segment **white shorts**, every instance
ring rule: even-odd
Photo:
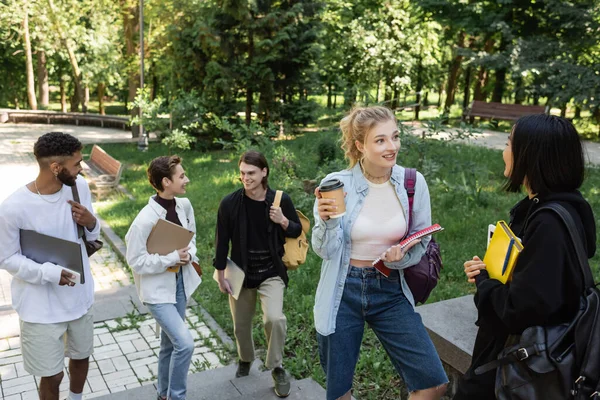
[[[54,376],[64,370],[64,357],[76,360],[87,359],[93,352],[93,335],[94,325],[93,314],[91,310],[77,320],[53,324],[31,323],[20,320],[21,338],[21,347],[25,371],[35,376],[46,377]]]

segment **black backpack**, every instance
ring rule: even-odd
[[[571,322],[555,326],[536,326],[527,328],[522,334],[509,337],[506,347],[499,355],[497,360],[481,366],[474,371],[477,375],[497,368],[496,381],[496,396],[498,400],[563,400],[567,399],[580,400],[600,400],[600,292],[594,282],[585,249],[572,217],[564,207],[556,203],[550,203],[539,208],[534,214],[542,210],[552,210],[558,214],[566,226],[575,248],[584,284],[580,310]]]

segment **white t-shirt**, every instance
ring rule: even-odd
[[[13,277],[11,287],[13,307],[17,312],[21,320],[33,323],[55,323],[75,320],[84,315],[93,304],[94,292],[94,284],[88,258],[83,240],[78,238],[76,225],[72,217],[71,205],[66,201],[73,200],[71,187],[64,185],[60,191],[51,195],[42,195],[44,199],[24,186],[20,188],[7,198],[0,206],[0,268],[7,270]],[[23,256],[20,252],[19,229],[34,230],[40,233],[75,242],[79,242],[84,266],[85,284],[76,283],[73,287],[58,285],[62,267],[49,263],[40,264]],[[76,182],[81,203],[92,213],[91,194],[85,179],[79,176]],[[98,238],[100,227],[99,221],[92,232],[85,229],[87,240],[94,240]]]
[[[407,227],[402,207],[393,186],[390,181],[382,184],[376,184],[368,181],[369,191],[364,200],[364,204],[352,228],[351,235],[351,258],[358,260],[375,260],[390,247],[397,244],[406,233]]]

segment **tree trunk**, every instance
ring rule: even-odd
[[[456,55],[451,63],[447,85],[446,93],[447,95],[444,107],[444,114],[449,114],[451,106],[454,102],[455,92],[458,78],[463,57],[462,55]],[[457,48],[464,48],[466,34],[463,30],[462,32],[460,32],[458,37]]]
[[[494,89],[492,95],[492,102],[496,102],[501,103],[503,98],[504,91],[506,84],[506,78],[507,68],[503,66],[495,70],[495,80]],[[503,37],[500,43],[499,53],[503,53],[506,49],[507,45],[507,40]]]
[[[438,97],[437,108],[439,109],[441,106],[442,100],[441,102],[443,91],[444,85],[444,81],[442,80],[439,85],[438,90]]]
[[[337,107],[337,93],[334,93],[333,98],[333,109],[336,109]]]
[[[153,60],[150,68],[152,72],[152,85],[150,97],[150,100],[153,101],[155,100],[158,92],[158,77],[156,73],[155,64]]]
[[[487,97],[486,88],[487,83],[489,78],[489,72],[484,66],[480,66],[479,68],[475,86],[474,91],[474,95],[473,99],[477,101],[485,101]],[[484,49],[485,53],[489,54],[493,51],[494,40],[488,37],[485,42]]]
[[[102,81],[98,84],[97,91],[99,106],[99,114],[101,115],[105,115],[104,99],[105,89],[105,85]]]
[[[328,83],[327,101],[327,108],[330,109],[331,109],[332,103],[332,86],[333,86],[331,82]]]
[[[423,76],[422,78],[423,73],[422,56],[419,56],[417,66],[417,73],[416,96],[416,102],[417,104],[415,108],[415,120],[419,120],[419,115],[421,104],[421,92],[423,88]]]
[[[61,74],[60,81],[60,96],[61,108],[61,112],[67,112],[67,104],[66,97],[65,82],[64,78]]]
[[[561,108],[560,117],[564,118],[566,117],[567,107],[567,103],[564,103]]]
[[[469,65],[466,70],[465,73],[465,84],[463,96],[463,112],[468,108],[470,101],[470,88],[472,71],[472,67]]]
[[[392,96],[393,96],[392,103],[392,109],[395,109],[399,107],[399,104],[398,99],[400,94],[398,88],[394,88]]]
[[[84,88],[84,96],[82,104],[82,108],[84,111],[82,112],[86,113],[89,105],[89,100],[90,94],[89,87],[86,85]]]
[[[35,94],[35,86],[33,68],[32,54],[30,38],[29,32],[28,13],[28,1],[25,1],[24,9],[25,8],[23,24],[23,32],[26,62],[27,91],[27,95],[30,109],[37,110],[37,102]]]
[[[514,100],[515,104],[523,104],[524,101],[526,96],[522,77],[523,76],[519,75],[515,78],[515,96]]]
[[[83,89],[81,79],[82,81],[82,73],[78,66],[78,62],[73,49],[70,45],[59,23],[56,19],[56,11],[54,5],[53,0],[48,0],[50,17],[57,32],[62,45],[66,50],[73,70],[73,74],[76,96],[73,96],[80,102],[84,97]],[[87,108],[84,104],[82,108],[83,113],[87,112]],[[74,104],[75,111],[78,111],[78,102]]]
[[[48,76],[47,63],[45,51],[41,50],[37,50],[37,68],[38,86],[38,90],[39,104],[41,109],[47,109],[49,104],[49,91]]]
[[[139,62],[132,62],[138,57],[139,49],[139,44],[136,40],[139,32],[139,9],[137,0],[119,0],[122,14],[125,40],[125,58],[132,67],[128,68],[127,74],[128,84],[128,94],[126,104],[134,101],[140,85],[139,67],[138,69]],[[135,125],[131,125],[132,137],[139,137],[140,131],[139,126]],[[139,108],[136,107],[130,110],[130,114],[131,118],[139,115]]]
[[[251,123],[251,119],[253,96],[253,90],[252,86],[254,83],[251,77],[247,82],[246,94],[245,117],[245,122],[248,127]],[[252,66],[254,49],[253,34],[252,30],[249,30],[248,35],[248,59],[247,64],[249,72]]]
[[[424,107],[428,107],[429,105],[428,97],[429,93],[429,91],[426,91],[423,99],[423,105]]]
[[[575,110],[574,119],[580,119],[581,117],[581,108],[580,106],[576,106]]]

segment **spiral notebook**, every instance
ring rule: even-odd
[[[505,221],[498,221],[483,260],[490,278],[498,280],[503,283],[510,281],[512,277],[513,270],[516,264],[519,255],[523,249],[523,246],[520,239],[514,234]]]
[[[424,237],[445,230],[438,224],[434,224],[434,225],[419,231],[407,237],[399,242],[402,249],[404,249],[408,245],[413,242]],[[381,273],[388,278],[392,270],[393,269],[388,268],[380,258],[378,258],[373,262],[373,266]]]

